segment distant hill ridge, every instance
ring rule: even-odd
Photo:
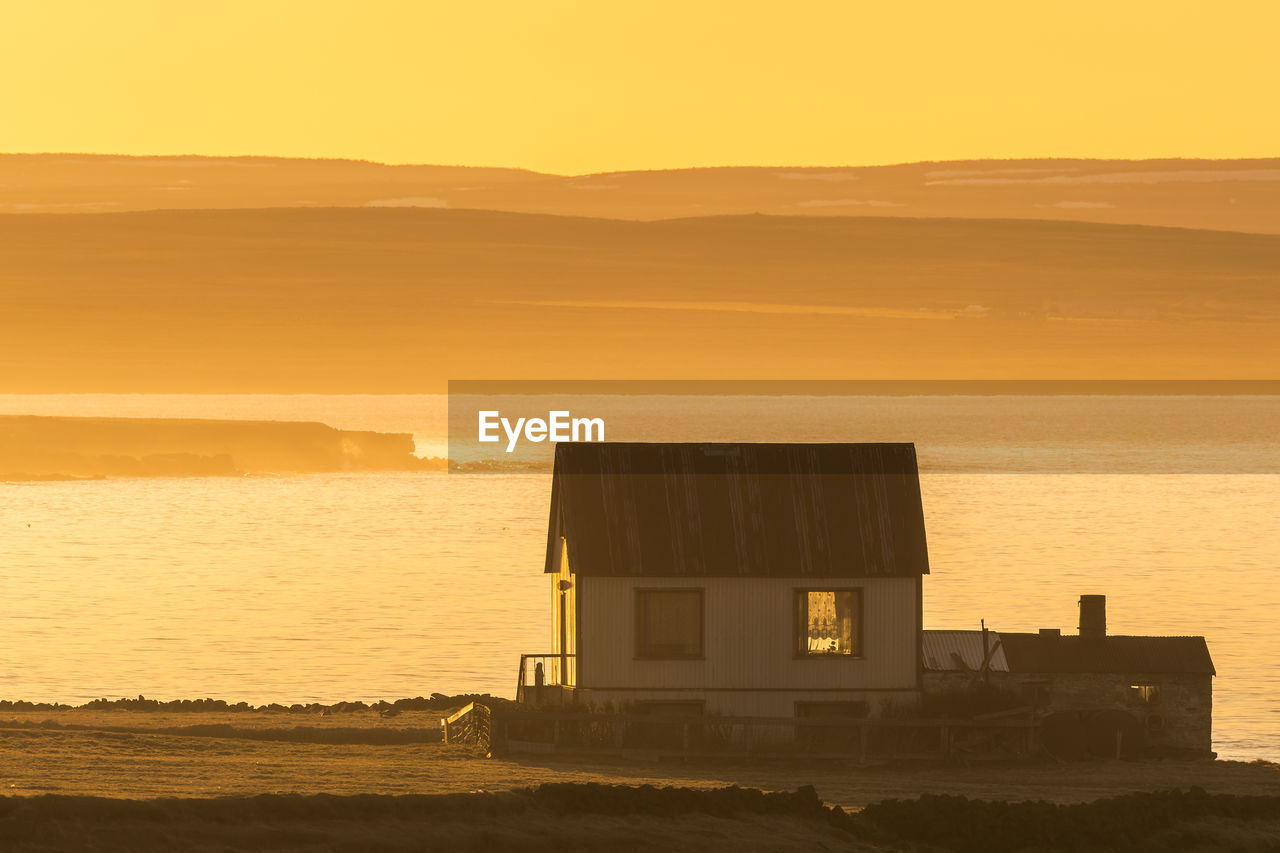
[[[325,208],[158,211],[87,215],[0,215],[0,392],[168,391],[173,392],[440,392],[447,379],[1280,379],[1274,328],[1280,316],[1280,235],[1036,220],[943,218],[722,216],[644,222],[471,210]]]
[[[1047,219],[1280,233],[1280,158],[1241,160],[1111,160],[1043,159],[954,161],[855,167],[717,167],[554,176],[520,169],[426,165],[392,165],[356,160],[316,160],[272,157],[130,156],[75,154],[0,154],[0,214],[47,212],[79,213],[163,209],[294,207],[394,207],[459,208],[629,219],[656,219],[753,213],[795,216],[861,216]]]

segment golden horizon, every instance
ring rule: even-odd
[[[204,152],[213,157],[268,151],[299,157],[490,165],[564,174],[781,163],[795,166],[854,165],[1015,158],[1252,158],[1271,152],[1280,133],[1280,116],[1259,106],[1257,93],[1278,88],[1270,35],[1280,28],[1280,8],[1259,2],[1235,3],[1208,18],[1190,4],[1075,4],[1071,14],[986,0],[959,7],[938,2],[903,10],[816,1],[780,14],[734,5],[657,3],[639,13],[575,2],[530,7],[508,2],[479,8],[379,1],[353,16],[345,4],[223,4],[217,13],[132,0],[106,8],[86,2],[26,6],[11,12],[0,74],[37,85],[11,86],[0,98],[8,120],[0,133],[0,151]]]
[[[586,172],[558,172],[500,163],[470,163],[417,160],[383,160],[366,157],[270,153],[173,151],[138,152],[73,150],[0,150],[0,157],[75,157],[153,160],[275,160],[323,163],[346,163],[392,167],[466,169],[501,171],[519,171],[549,177],[570,179],[625,174],[730,170],[762,170],[785,169],[817,170],[865,169],[980,163],[1053,163],[1084,162],[1094,164],[1210,163],[1221,164],[1280,161],[1280,149],[1272,153],[1235,156],[1192,156],[1171,154],[1136,157],[1099,155],[1084,156],[1030,155],[993,156],[939,159],[888,160],[871,162],[753,162],[658,166],[635,168],[618,168]]]

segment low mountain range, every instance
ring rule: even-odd
[[[139,158],[68,155],[5,155],[0,161],[0,300],[0,392],[168,391],[213,392],[434,392],[450,378],[981,379],[1273,379],[1280,359],[1274,333],[1280,310],[1280,161],[992,161],[846,169],[713,169],[567,177],[508,170],[245,158]]]

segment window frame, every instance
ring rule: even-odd
[[[806,660],[830,659],[837,660],[863,659],[865,655],[864,645],[864,634],[865,596],[863,587],[794,587],[791,605],[793,617],[792,645],[794,658]],[[807,595],[814,592],[823,592],[834,593],[847,592],[852,593],[855,599],[856,624],[853,637],[854,647],[848,654],[810,651],[807,648],[808,622]],[[800,605],[800,601],[804,601],[803,616]]]
[[[672,661],[705,660],[706,630],[706,603],[705,588],[699,587],[676,586],[674,587],[634,587],[634,656],[635,660],[652,661]],[[647,593],[696,593],[698,597],[699,628],[697,653],[676,655],[646,653],[645,644],[646,638],[643,632],[644,621],[642,600]]]

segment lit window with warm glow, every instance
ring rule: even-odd
[[[801,655],[861,655],[861,591],[856,589],[838,590],[797,590],[795,594],[796,617],[796,652]]]

